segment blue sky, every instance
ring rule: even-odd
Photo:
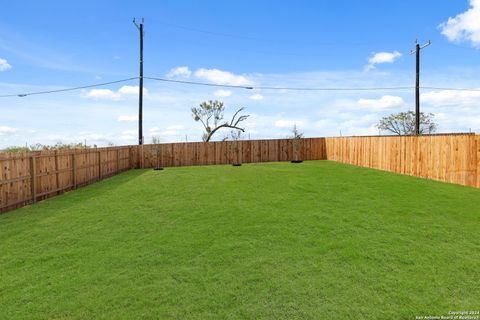
[[[299,1],[12,1],[3,3],[0,13],[0,95],[63,88],[138,76],[138,32],[132,23],[132,17],[145,17],[145,75],[157,77],[221,84],[250,84],[256,86],[359,87],[414,86],[415,58],[409,54],[417,37],[421,43],[431,39],[432,45],[422,51],[422,86],[480,88],[480,1],[412,1]],[[325,136],[379,134],[374,124],[384,115],[414,109],[414,91],[303,92],[209,88],[146,81],[144,130],[146,142],[154,135],[165,141],[200,141],[201,127],[191,119],[190,108],[205,100],[218,99],[226,102],[227,116],[243,105],[251,116],[245,124],[248,138],[278,138],[287,136],[294,122],[308,136]],[[136,144],[137,81],[93,89],[57,94],[7,98],[0,98],[0,147],[38,143],[75,142],[87,140],[89,144]],[[422,110],[434,113],[441,132],[480,131],[480,92],[426,90],[422,91]],[[216,136],[221,139],[227,131]]]

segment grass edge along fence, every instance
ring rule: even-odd
[[[209,142],[169,143],[154,145],[111,147],[104,148],[0,154],[0,213],[60,194],[78,187],[89,184],[133,168],[147,168],[240,163],[250,163],[299,160],[329,160],[425,178],[476,187],[480,187],[480,135],[470,134],[440,134],[421,136],[377,136],[288,139],[252,140]]]

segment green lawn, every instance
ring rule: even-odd
[[[425,180],[325,161],[311,161],[300,164],[283,163],[251,164],[240,167],[220,166],[169,168],[163,171],[133,170],[67,194],[0,216],[0,319],[326,319],[412,319],[421,315],[446,315],[449,311],[480,310],[480,190]]]

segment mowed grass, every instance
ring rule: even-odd
[[[324,161],[313,161],[300,164],[281,163],[251,164],[240,167],[224,166],[169,168],[163,171],[134,170],[46,201],[0,216],[0,319],[412,319],[421,315],[446,315],[449,311],[480,310],[480,190]]]

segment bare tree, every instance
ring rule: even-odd
[[[239,127],[239,123],[245,121],[250,115],[239,115],[246,108],[239,108],[234,114],[230,121],[231,122],[223,121],[225,108],[223,102],[215,100],[213,101],[211,100],[207,102],[202,102],[198,107],[194,107],[191,109],[194,120],[202,123],[205,131],[203,134],[202,138],[204,142],[208,142],[217,131],[222,128],[230,128],[238,130],[244,132],[244,128]]]
[[[156,160],[156,165],[154,169],[156,170],[160,170],[164,169],[160,166],[161,150],[160,139],[158,136],[152,136],[152,146],[153,144],[152,150],[153,156]]]
[[[230,133],[231,140],[232,140],[231,144],[231,148],[234,156],[232,160],[232,165],[235,166],[241,166],[240,148],[240,144],[239,140],[241,140],[242,131],[238,130],[232,130]]]
[[[388,116],[381,118],[379,122],[376,126],[379,130],[391,132],[398,135],[415,135],[415,112],[411,111],[406,112],[401,112],[397,114],[392,114]],[[437,124],[433,121],[434,114],[430,113],[426,113],[420,112],[420,134],[430,134],[435,132],[437,128]]]
[[[291,162],[295,163],[299,163],[303,161],[299,158],[301,143],[300,139],[301,140],[303,138],[304,134],[299,131],[296,124],[295,123],[292,129],[292,136],[286,138],[292,139],[293,153],[294,158]]]

